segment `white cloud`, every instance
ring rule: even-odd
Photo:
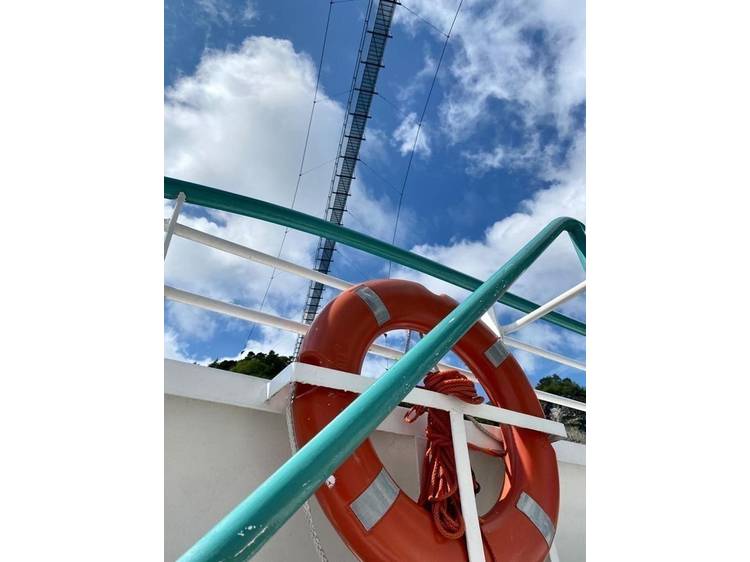
[[[388,136],[386,132],[374,126],[368,124],[366,132],[366,141],[361,146],[360,155],[366,162],[387,161],[387,150]]]
[[[201,359],[191,356],[186,349],[185,342],[181,339],[176,331],[167,327],[164,332],[164,357],[170,359],[191,363],[197,363],[205,365],[210,362],[210,358],[201,358]]]
[[[451,36],[451,49],[456,53],[447,69],[450,78],[441,82],[447,89],[446,99],[441,103],[440,112],[444,127],[454,141],[466,138],[485,117],[491,101],[507,102],[517,109],[530,131],[543,120],[551,118],[562,134],[570,134],[571,112],[585,100],[585,0],[502,0],[490,4],[483,2],[465,2]],[[456,0],[413,0],[409,6],[441,29],[448,29],[456,11]],[[410,29],[420,24],[416,18],[402,17],[397,19]],[[539,39],[543,39],[544,48],[539,48]],[[443,37],[435,32],[436,39],[442,41]]]
[[[255,0],[248,0],[244,3],[235,4],[227,0],[197,0],[196,4],[199,9],[207,17],[209,24],[220,26],[232,26],[236,24],[248,26],[253,24],[259,18],[259,12]]]
[[[213,23],[231,23],[233,19],[231,5],[225,0],[197,0],[197,5],[209,18]]]
[[[444,245],[417,245],[413,250],[429,258],[484,280],[552,220],[560,216],[571,216],[585,222],[585,135],[573,126],[575,112],[585,100],[585,2],[581,0],[501,0],[497,2],[465,2],[451,35],[448,62],[441,71],[440,82],[444,94],[438,108],[442,132],[454,143],[466,141],[480,126],[495,123],[497,103],[502,104],[503,114],[512,116],[514,131],[521,131],[521,140],[513,145],[496,144],[473,152],[463,151],[468,173],[478,175],[500,168],[528,167],[550,186],[537,191],[520,204],[516,212],[490,226],[481,238],[454,240]],[[563,236],[514,284],[513,292],[541,303],[571,287],[585,277],[568,238]],[[583,339],[543,323],[518,333],[519,339],[554,349],[572,348],[583,354]],[[410,7],[440,29],[447,30],[455,14],[456,0],[412,0]],[[399,270],[399,275],[417,280],[435,290],[463,299],[467,292],[407,270]],[[581,318],[585,313],[584,299],[580,297],[562,306],[561,311]],[[395,21],[412,33],[425,23],[401,12]],[[539,138],[539,127],[545,125],[555,126],[558,140],[544,144]],[[532,356],[519,352],[519,357],[529,369],[540,363]],[[569,141],[572,145],[565,166],[556,165]],[[504,322],[518,315],[502,306]],[[445,38],[433,29],[435,40],[440,44]]]
[[[178,80],[165,94],[165,175],[246,195],[289,207],[294,196],[315,84],[316,68],[309,56],[295,51],[290,41],[266,37],[250,37],[236,50],[206,52],[194,74]],[[215,298],[258,308],[272,269],[179,238],[173,237],[165,267],[166,284]],[[294,208],[308,214],[323,216],[334,163],[316,167],[335,157],[345,108],[319,91],[304,168],[311,171],[302,177]],[[274,255],[278,252],[284,232],[282,227],[222,212],[210,211],[207,217],[198,217],[187,205],[179,222],[197,229]],[[272,309],[284,316],[299,319],[304,302],[308,281],[278,271],[264,310]],[[385,236],[393,222],[386,202],[377,199],[358,180],[353,187],[351,211],[363,219],[366,228],[377,235]],[[289,230],[282,257],[303,265],[312,266],[317,237]],[[210,328],[200,314],[189,316],[170,306],[167,318],[170,327],[176,335],[195,337]],[[165,217],[171,214],[172,202],[165,202]],[[182,349],[172,346],[176,354]]]
[[[255,4],[255,0],[247,0],[242,14],[242,18],[246,23],[250,23],[254,21],[259,17],[259,13],[256,5]]]
[[[410,112],[402,121],[393,134],[393,138],[401,154],[404,155],[408,154],[414,149],[415,154],[429,157],[431,153],[427,130],[423,123],[420,129],[416,113]]]
[[[378,378],[384,374],[393,364],[393,361],[380,356],[368,353],[365,358],[360,374],[369,378]]]
[[[481,240],[458,240],[449,245],[418,245],[412,249],[422,255],[480,278],[484,280],[552,220],[561,216],[569,216],[585,222],[585,150],[584,137],[580,135],[571,153],[568,165],[559,171],[548,172],[552,185],[547,188],[538,190],[528,199],[522,202],[516,212],[488,227]],[[583,275],[575,253],[569,241],[563,236],[550,246],[543,256],[519,280],[512,291],[532,299],[543,299],[552,297],[580,281]],[[453,288],[450,294],[461,295],[465,293]]]
[[[491,150],[479,150],[475,152],[463,151],[462,155],[468,162],[466,172],[471,175],[480,176],[492,170],[503,168],[508,169],[522,168],[538,174],[543,177],[555,171],[554,158],[559,157],[564,146],[551,143],[543,146],[537,133],[530,133],[528,141],[520,146],[496,146]]]
[[[190,338],[203,341],[209,340],[216,332],[218,324],[214,315],[208,311],[192,306],[180,303],[170,301],[167,305],[166,315],[169,323],[175,327],[179,333]]]
[[[498,169],[507,163],[507,149],[501,146],[497,146],[492,151],[479,151],[475,153],[463,153],[469,162],[469,166],[467,168],[467,172],[473,175],[481,175],[489,170]]]
[[[425,86],[425,83],[430,84],[426,81],[433,78],[437,64],[437,60],[432,56],[430,52],[425,52],[423,66],[406,84],[400,85],[398,87],[397,99],[402,105],[417,100],[421,106],[425,93],[417,98],[415,96],[419,90]],[[397,14],[402,10],[396,10]]]
[[[550,187],[536,191],[530,198],[522,202],[516,212],[490,226],[481,239],[461,239],[446,245],[416,245],[412,251],[452,268],[465,272],[479,279],[486,279],[551,221],[560,216],[569,216],[585,222],[585,143],[583,134],[578,134],[566,166],[557,170],[547,170],[546,177],[552,182]],[[511,292],[537,302],[544,302],[578,283],[585,277],[572,245],[566,235],[561,235],[512,287]],[[547,325],[525,329],[517,334],[518,339],[537,345],[573,345],[583,350],[583,337],[555,334]],[[448,294],[459,300],[465,298],[467,292],[422,274],[399,268],[398,277],[414,279],[435,291]],[[584,298],[576,298],[559,309],[563,312],[581,318],[585,313]],[[505,313],[504,322],[517,315]]]
[[[296,183],[315,82],[315,66],[307,55],[295,52],[289,41],[264,37],[251,37],[236,51],[207,51],[194,74],[181,79],[166,92],[165,117],[165,165],[167,174],[219,187],[284,205],[290,204]],[[309,169],[334,157],[344,108],[320,93],[304,168]],[[331,179],[332,165],[319,168],[304,177],[295,208],[318,215],[322,213],[321,190],[325,193],[329,187],[320,180]]]
[[[289,356],[293,354],[297,338],[297,334],[290,332],[264,326],[258,326],[254,332],[253,336],[246,346],[243,352],[239,356],[243,357],[249,351],[266,353],[270,350],[274,350],[277,354]]]
[[[357,184],[356,189],[352,189],[352,195],[349,202],[350,216],[354,218],[354,222],[347,220],[344,223],[357,230],[377,238],[390,240],[393,232],[395,218],[394,213],[387,198],[378,196],[362,184]],[[401,228],[408,229],[413,218],[411,214],[404,216],[399,220]]]

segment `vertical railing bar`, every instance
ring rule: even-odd
[[[450,421],[461,507],[465,528],[465,533],[469,562],[485,562],[484,550],[475,495],[466,434],[465,430],[463,413],[455,411],[449,411]]]
[[[186,197],[185,192],[180,192],[177,197],[174,209],[169,223],[167,229],[164,240],[164,260],[166,257],[176,224]]]
[[[585,227],[581,224],[580,228],[577,228],[568,230],[568,234],[574,246],[583,270],[586,271],[586,244]]]

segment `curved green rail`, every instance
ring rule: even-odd
[[[186,202],[193,204],[259,219],[331,239],[416,270],[470,291],[476,290],[481,284],[480,280],[398,247],[339,225],[287,208],[249,197],[173,178],[164,177],[164,198],[175,199],[181,191],[186,194]],[[570,221],[567,230],[582,263],[585,268],[585,226],[575,219],[565,219]],[[553,311],[541,319],[582,335],[586,334],[586,327],[584,323]],[[525,313],[538,309],[539,305],[510,293],[505,293],[498,299],[501,303]]]
[[[181,562],[243,560],[251,558],[317,489],[352,453],[419,382],[496,301],[502,302],[510,286],[562,232],[568,232],[585,267],[585,235],[582,223],[570,218],[559,218],[550,223],[485,282],[477,285],[474,291],[365,392],[354,401],[181,557]],[[378,249],[377,255],[411,266],[403,257],[407,252],[341,227],[267,203],[205,187],[165,178],[165,197],[176,197],[181,190],[190,202],[260,218],[309,232],[316,227],[319,233],[370,252],[369,245]]]

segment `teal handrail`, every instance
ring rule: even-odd
[[[164,177],[164,198],[175,199],[181,191],[186,194],[186,203],[193,204],[259,219],[331,239],[424,273],[470,291],[476,290],[481,284],[480,280],[413,253],[377,239],[336,224],[293,210],[257,199],[173,178]],[[586,327],[584,323],[553,311],[543,316],[543,320],[582,335],[586,334]],[[568,233],[585,269],[585,228],[583,224],[570,218]],[[525,313],[531,312],[540,306],[536,303],[510,293],[504,293],[498,301]]]
[[[558,218],[548,225],[487,280],[483,283],[398,361],[395,365],[354,401],[181,557],[182,562],[233,560],[243,561],[251,558],[291,516],[353,452],[429,371],[507,290],[510,286],[562,232],[568,232],[581,258],[585,264],[585,236],[581,222],[568,218]],[[185,190],[189,202],[191,195]]]

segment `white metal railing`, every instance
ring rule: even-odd
[[[244,246],[197,230],[180,224],[176,224],[174,230],[175,235],[227,253],[303,277],[340,290],[345,290],[353,286],[354,284],[333,276],[319,272]],[[500,335],[508,346],[523,350],[573,368],[584,371],[586,367],[584,363],[551,351],[546,350],[506,336],[506,334],[517,330],[535,321],[585,290],[585,281],[545,304],[540,308],[511,324],[502,327]],[[165,229],[169,224],[169,220],[165,218]]]
[[[355,285],[336,277],[316,271],[201,231],[177,223],[179,211],[176,204],[175,211],[170,219],[164,219],[164,228],[168,235],[172,234],[227,253],[303,277],[336,289],[345,290]],[[536,310],[508,325],[499,328],[493,317],[488,323],[508,347],[515,348],[585,372],[586,368],[584,363],[554,352],[518,340],[505,335],[529,325],[585,290],[585,280],[574,287],[546,303]],[[165,297],[175,301],[231,316],[304,335],[308,328],[306,324],[195,294],[165,285]],[[541,400],[586,412],[585,403],[537,390],[537,396]],[[375,354],[392,359],[399,359],[403,354],[400,350],[374,344],[369,351]],[[441,362],[438,367],[445,369],[457,369],[475,381],[477,380],[469,371]],[[165,236],[165,257],[169,241]]]
[[[181,303],[271,327],[305,335],[310,328],[306,324],[211,298],[168,286],[164,286],[164,292],[165,298]],[[538,390],[535,390],[537,397],[541,400],[579,410],[586,411],[586,404],[575,400]],[[373,343],[368,352],[385,358],[397,360],[405,353],[396,349]],[[470,371],[441,361],[437,366],[441,369],[457,369],[476,383],[476,376]]]

